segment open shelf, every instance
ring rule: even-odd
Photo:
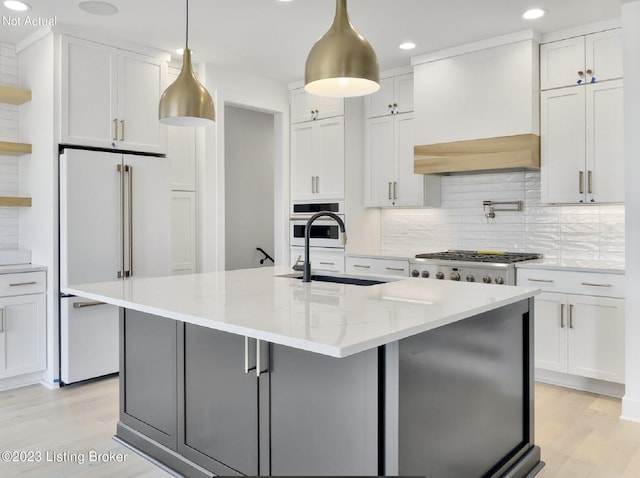
[[[27,89],[18,88],[9,86],[0,86],[0,103],[10,104],[15,105],[20,105],[31,100],[31,90]]]
[[[32,148],[31,144],[24,143],[20,143],[8,142],[0,141],[0,154],[17,155],[31,154]]]
[[[28,197],[0,197],[0,207],[32,207],[32,198]]]

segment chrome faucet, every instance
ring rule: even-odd
[[[303,282],[311,282],[311,267],[309,257],[309,252],[310,232],[312,223],[317,219],[324,216],[333,218],[338,223],[341,233],[342,245],[346,244],[346,237],[345,224],[339,216],[331,212],[321,211],[310,217],[305,226],[305,250],[304,248],[305,257],[303,273]]]

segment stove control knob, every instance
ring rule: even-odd
[[[413,269],[411,273],[412,277],[419,277],[420,273],[417,269]]]
[[[488,275],[484,275],[482,279],[483,283],[491,283],[492,280],[490,276]]]
[[[424,269],[421,273],[422,278],[429,278],[430,276],[430,275],[429,271],[425,270]]]
[[[452,272],[450,275],[450,279],[455,281],[459,281],[460,279],[460,274],[457,272]]]
[[[468,274],[466,277],[467,282],[475,282],[475,276],[472,274]]]
[[[442,271],[438,271],[436,274],[436,278],[439,279],[444,279],[444,273]]]
[[[502,276],[498,276],[497,278],[496,276],[495,282],[496,284],[500,284],[500,285],[504,284],[504,278]]]

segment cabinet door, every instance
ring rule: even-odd
[[[245,354],[249,352],[244,337],[185,323],[184,346],[184,437],[179,445],[181,454],[198,464],[219,475],[231,475],[239,472],[245,475],[258,475],[259,433],[259,412],[268,414],[268,408],[259,411],[258,380],[255,370],[245,373]],[[255,351],[255,340],[249,342]]]
[[[585,87],[570,87],[555,90],[544,91],[541,95],[541,198],[543,202],[560,203],[584,202],[585,180]]]
[[[137,277],[170,275],[171,271],[171,206],[170,163],[167,158],[135,155],[124,155],[124,164],[129,165],[131,169],[127,179],[131,185],[127,187],[126,196],[132,195],[127,203],[131,209],[127,213],[128,219],[125,224],[126,238],[131,227],[131,234],[132,250],[128,250],[132,257],[126,257],[126,262],[131,265],[130,271],[132,275]]]
[[[310,199],[314,197],[315,191],[315,175],[314,162],[317,153],[314,138],[315,122],[307,122],[293,126],[291,132],[291,199]]]
[[[340,98],[321,97],[307,93],[303,88],[299,88],[290,91],[290,107],[291,123],[305,122],[320,119],[344,115],[344,100]]]
[[[364,202],[366,207],[377,207],[388,206],[392,205],[393,183],[395,179],[395,157],[394,130],[395,120],[394,116],[386,115],[366,121],[365,142],[365,157]]]
[[[185,191],[172,191],[171,207],[172,235],[171,233],[172,253],[172,272],[175,274],[196,273],[196,219],[195,192]]]
[[[9,297],[0,299],[0,378],[40,371],[46,369],[46,313],[45,294],[30,295]]]
[[[568,363],[568,372],[577,375],[615,382],[624,383],[624,354],[625,344],[624,335],[625,325],[624,300],[600,297],[582,296],[569,296],[569,318],[568,347],[569,352]]]
[[[156,58],[127,51],[118,51],[118,146],[126,149],[160,153],[166,151],[166,127],[161,124],[158,119],[158,106],[160,97],[166,86],[167,64]]]
[[[544,44],[540,46],[540,86],[542,90],[564,87],[565,86],[575,86],[579,80],[585,81],[584,76],[580,77],[579,72],[585,73],[585,38],[582,36],[572,38],[555,42]]]
[[[425,175],[414,174],[414,130],[415,124],[413,114],[402,114],[394,117],[395,125],[394,135],[395,155],[395,177],[396,184],[394,188],[394,205],[401,206],[423,206],[425,203]]]
[[[535,367],[560,372],[567,372],[567,335],[566,331],[568,326],[566,296],[565,294],[543,293],[535,298]]]
[[[395,89],[395,99],[394,103],[397,104],[396,113],[401,113],[412,112],[414,108],[413,103],[414,92],[413,91],[414,85],[413,78],[413,74],[407,74],[405,75],[400,75],[394,79]]]
[[[317,172],[316,191],[316,197],[319,199],[339,199],[344,198],[344,157],[345,153],[344,142],[344,118],[340,116],[314,122],[317,128],[317,144],[316,148],[318,155],[314,165]]]
[[[380,79],[380,89],[376,92],[365,97],[365,114],[368,118],[384,116],[390,115],[395,101],[394,86],[394,77]]]
[[[100,44],[62,35],[61,40],[61,132],[60,143],[75,144],[109,148],[116,139],[116,134],[114,122],[117,117],[117,49]]]
[[[587,174],[586,197],[588,202],[624,202],[624,117],[623,80],[614,80],[586,85],[586,164]]]
[[[587,77],[587,82],[591,82],[591,77],[595,77],[597,82],[613,79],[622,78],[623,74],[623,54],[621,29],[614,29],[585,36],[585,68],[592,71],[592,75]]]

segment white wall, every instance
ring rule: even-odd
[[[547,258],[578,260],[599,260],[606,264],[623,267],[625,259],[625,207],[621,204],[593,205],[553,205],[540,203],[540,172],[510,173],[443,176],[441,193],[442,207],[431,209],[385,209],[382,213],[382,249],[386,252],[412,256],[417,253],[439,251],[449,249],[481,249],[540,252]],[[496,212],[496,218],[487,220],[482,204],[483,200],[504,201],[523,200],[524,211],[520,212]]]
[[[204,70],[204,84],[213,97],[216,110],[216,126],[206,128],[203,141],[203,154],[198,155],[197,170],[198,212],[199,233],[198,272],[225,270],[225,188],[224,143],[225,117],[223,105],[229,104],[274,114],[274,234],[275,238],[274,251],[277,264],[288,262],[288,229],[289,177],[289,115],[288,92],[286,84],[262,78],[226,71],[220,71],[212,65],[207,64]]]
[[[260,267],[259,260],[265,256],[255,249],[260,247],[273,257],[274,253],[274,187],[273,183],[274,171],[274,115],[257,111],[225,105],[225,233],[226,251],[225,258],[226,270]],[[266,260],[262,266],[272,266],[273,262]]]
[[[32,155],[20,160],[20,195],[32,197],[32,208],[21,208],[19,218],[19,237],[20,248],[32,250],[32,263],[47,266],[47,370],[45,379],[48,384],[53,384],[58,374],[58,208],[57,183],[58,174],[57,149],[55,138],[54,73],[55,52],[53,35],[47,35],[19,52],[19,60],[21,86],[32,89],[32,100],[20,107],[20,124],[24,142],[32,142]]]
[[[640,348],[637,344],[640,340],[640,266],[640,190],[640,137],[640,66],[640,0],[622,4],[624,80],[625,127],[625,167],[626,181],[625,185],[626,227],[626,291],[626,389],[622,404],[622,418],[640,422]]]

